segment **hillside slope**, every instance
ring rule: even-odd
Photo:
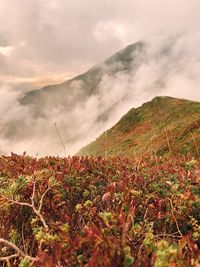
[[[63,108],[63,112],[69,111],[76,105],[85,101],[87,97],[98,93],[99,86],[105,74],[111,77],[120,72],[127,73],[138,67],[139,63],[138,57],[143,53],[144,49],[144,45],[141,41],[136,43],[132,44],[121,50],[103,62],[94,66],[86,72],[71,79],[65,82],[65,83],[47,86],[39,90],[34,90],[30,92],[26,93],[20,101],[23,105],[27,105],[32,106],[34,115],[35,114],[36,117],[41,116],[45,116],[48,109],[50,114],[49,106],[58,108],[59,106]]]
[[[156,152],[156,154],[161,155],[171,152],[191,153],[199,157],[200,149],[200,103],[187,100],[173,98],[171,97],[156,97],[150,102],[144,104],[140,107],[131,109],[116,125],[104,133],[96,140],[79,151],[79,155],[105,156],[124,155],[133,155],[142,154],[146,152]]]

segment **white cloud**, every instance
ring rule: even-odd
[[[13,51],[14,51],[15,47],[11,46],[7,46],[3,47],[5,46],[0,46],[0,54],[2,54],[2,55],[7,57],[10,56]]]
[[[111,40],[114,38],[118,38],[119,40],[123,40],[123,39],[126,35],[126,30],[122,23],[111,21],[105,22],[107,21],[100,21],[100,23],[99,21],[95,27],[94,32],[95,39],[96,38],[100,43],[105,43],[111,39]]]
[[[5,42],[8,47],[15,47],[15,51],[8,50],[9,58],[4,62],[6,66],[2,70],[6,75],[25,76],[52,76],[54,72],[57,76],[59,72],[66,73],[70,76],[80,73],[95,63],[102,60],[129,43],[132,43],[140,39],[147,40],[154,42],[162,36],[172,36],[182,33],[192,33],[194,38],[198,31],[199,32],[200,18],[199,14],[200,6],[199,0],[154,0],[150,1],[142,0],[96,0],[94,6],[94,1],[90,0],[71,1],[67,0],[49,0],[45,1],[39,0],[0,0],[0,45]]]

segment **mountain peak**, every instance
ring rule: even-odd
[[[105,64],[108,65],[110,65],[115,64],[120,62],[121,63],[128,69],[130,68],[130,64],[134,63],[133,62],[137,57],[137,55],[141,54],[144,48],[144,43],[139,41],[137,42],[129,45],[123,49],[119,51],[106,60],[105,59]]]
[[[46,86],[38,90],[34,90],[25,94],[23,98],[19,101],[25,105],[31,105],[36,111],[37,109],[37,114],[41,114],[46,107],[48,109],[49,104],[56,107],[59,105],[64,106],[71,105],[72,101],[77,101],[77,99],[70,99],[70,103],[68,103],[68,93],[77,96],[76,91],[80,90],[81,94],[82,100],[91,95],[96,93],[101,82],[105,74],[112,76],[119,72],[127,72],[132,70],[138,66],[139,57],[142,53],[144,49],[144,44],[141,42],[137,42],[129,45],[125,48],[116,53],[102,63],[95,65],[86,72],[75,77],[61,84]],[[77,103],[73,103],[73,107],[74,105]],[[79,101],[81,99],[78,97]]]

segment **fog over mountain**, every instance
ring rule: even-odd
[[[83,3],[73,4],[68,1],[18,1],[4,1],[0,2],[0,66],[1,70],[0,79],[0,152],[5,154],[11,151],[19,153],[26,151],[30,154],[49,155],[63,155],[63,150],[53,124],[57,121],[57,126],[66,148],[67,154],[73,154],[88,143],[92,141],[104,131],[112,126],[132,107],[136,107],[158,95],[166,95],[200,101],[200,34],[199,27],[200,19],[198,13],[200,6],[199,1],[154,1],[147,3],[140,1],[97,1],[97,7],[90,13],[89,8],[92,4],[91,0],[87,0]],[[56,82],[61,83],[38,89],[40,85]],[[6,10],[10,11],[6,20]],[[66,79],[72,75],[76,78]],[[114,51],[118,53],[111,56]]]

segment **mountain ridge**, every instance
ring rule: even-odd
[[[20,102],[25,105],[31,103],[30,98],[39,96],[42,97],[44,96],[41,94],[46,94],[52,91],[56,91],[65,89],[66,91],[70,87],[72,82],[82,81],[87,83],[87,95],[96,92],[95,88],[105,74],[112,75],[119,71],[129,71],[132,66],[133,62],[137,59],[134,54],[139,52],[141,53],[144,48],[145,44],[139,40],[137,43],[131,44],[115,53],[110,57],[99,64],[96,64],[87,71],[72,78],[62,83],[52,85],[48,85],[40,89],[35,90],[25,93]],[[117,62],[121,63],[114,69],[113,65],[116,65],[116,61]],[[94,79],[95,76],[96,82]],[[92,83],[92,86],[89,84]]]
[[[83,148],[78,153],[78,155],[85,156],[102,156],[131,155],[139,155],[147,152],[156,153],[157,155],[161,155],[174,152],[183,153],[191,153],[199,157],[200,137],[200,102],[164,96],[157,96],[150,101],[137,108],[133,108],[127,113],[111,128],[106,131],[94,141]]]

